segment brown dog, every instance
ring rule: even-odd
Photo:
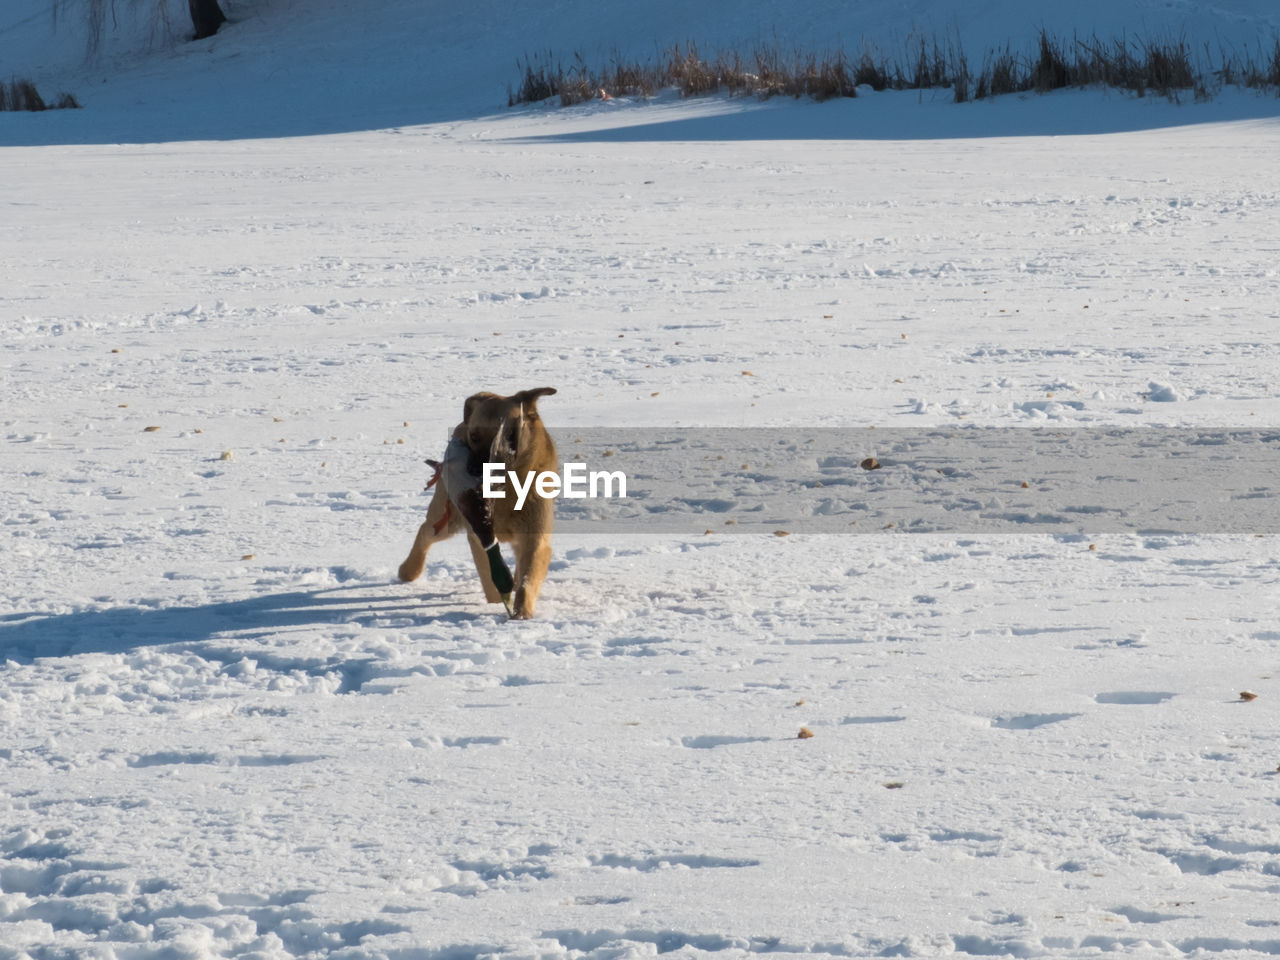
[[[503,462],[505,470],[515,471],[524,485],[530,473],[557,472],[557,451],[535,408],[539,397],[556,393],[555,388],[541,387],[504,397],[490,392],[475,393],[465,401],[463,421],[453,430],[453,436],[465,442],[471,452],[472,474],[480,476],[482,462]],[[499,540],[513,545],[516,558],[513,616],[519,620],[531,617],[549,565],[554,501],[540,497],[532,484],[522,509],[515,510],[516,497],[509,481],[503,488],[505,498],[491,500],[494,531]],[[501,596],[494,583],[483,547],[455,509],[449,509],[449,493],[441,479],[429,505],[426,519],[419,529],[407,558],[399,567],[399,579],[408,582],[421,576],[429,547],[465,528],[487,601],[501,603]]]

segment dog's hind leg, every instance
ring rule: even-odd
[[[550,537],[546,535],[532,535],[515,540],[516,557],[514,607],[513,619],[527,619],[533,616],[538,594],[547,574],[551,554]]]
[[[442,486],[438,484],[428,508],[426,519],[419,528],[409,553],[398,569],[398,575],[401,580],[407,582],[417,579],[424,570],[428,551],[433,544],[447,538],[457,531],[460,520],[455,510],[450,509],[450,501]]]

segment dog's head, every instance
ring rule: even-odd
[[[464,406],[463,424],[467,444],[474,458],[506,463],[510,468],[516,468],[520,452],[528,450],[535,435],[545,435],[537,409],[537,402],[540,397],[557,393],[554,387],[542,387],[522,391],[510,396],[502,396],[488,392],[477,393],[466,399]]]

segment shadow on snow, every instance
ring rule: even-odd
[[[428,100],[351,103],[339,92],[319,110],[314,99],[281,90],[272,97],[206,113],[175,103],[95,108],[90,100],[83,109],[30,114],[0,113],[0,146],[27,146],[253,140],[376,131],[403,132],[403,128],[475,124],[479,139],[533,144],[776,141],[903,141],[1097,135],[1226,122],[1280,120],[1280,98],[1270,94],[1229,90],[1212,101],[1175,103],[1155,95],[1139,98],[1118,91],[1092,88],[1043,94],[1010,94],[978,102],[953,104],[949,90],[870,93],[856,98],[819,102],[778,97],[767,101],[723,95],[684,99],[666,95],[648,103],[593,103],[567,108],[545,104],[493,111],[495,105]]]
[[[119,607],[62,614],[10,614],[0,618],[0,661],[69,656],[91,653],[121,654],[151,646],[202,643],[218,638],[256,639],[307,628],[390,626],[398,628],[428,627],[435,624],[471,622],[491,617],[493,613],[464,608],[455,596],[435,595],[397,596],[371,592],[366,584],[309,591],[294,591],[199,605],[155,608]]]
[[[1229,90],[1213,101],[1176,103],[1156,96],[1138,98],[1118,91],[1092,88],[1042,94],[1012,94],[964,104],[952,104],[949,91],[871,93],[856,98],[821,102],[777,98],[768,101],[724,96],[615,107],[599,103],[553,112],[547,107],[525,108],[526,116],[539,110],[564,121],[556,132],[527,134],[509,139],[526,143],[629,143],[771,141],[900,141],[1003,138],[1113,134],[1224,122],[1262,122],[1280,130],[1280,97]]]

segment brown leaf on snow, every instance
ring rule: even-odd
[[[1240,692],[1239,697],[1240,701],[1248,702],[1257,699],[1257,694],[1247,690]]]
[[[813,731],[806,726],[802,726],[797,736],[798,739],[806,739],[813,738],[815,735]]]
[[[873,470],[880,469],[882,465],[878,459],[874,457],[868,457],[861,461],[860,466],[865,470]]]

